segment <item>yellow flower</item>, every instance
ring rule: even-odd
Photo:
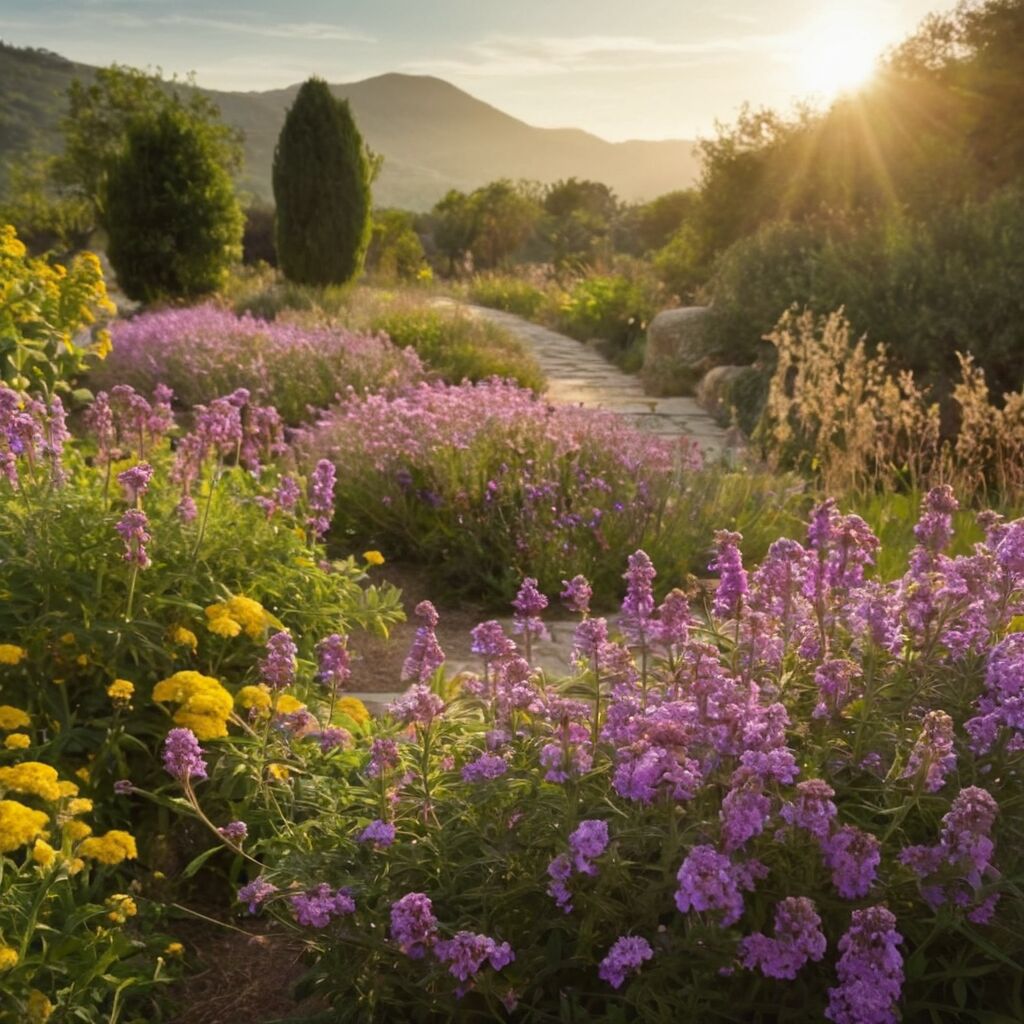
[[[198,641],[196,634],[189,629],[182,626],[176,626],[171,629],[170,636],[171,642],[178,646],[189,646],[194,653],[197,649]]]
[[[200,741],[227,736],[226,723],[233,709],[233,700],[230,693],[215,679],[190,670],[179,672],[156,684],[153,691],[153,698],[158,701],[178,704],[179,708],[173,719],[177,725],[191,729]]]
[[[86,667],[89,663],[89,658],[87,654],[83,653],[78,655],[75,659],[76,664],[81,667]]]
[[[0,730],[7,731],[30,726],[31,722],[30,718],[26,712],[18,708],[8,705],[0,705]]]
[[[81,872],[85,866],[85,861],[78,857],[73,857],[66,862],[66,871],[69,876],[74,876]]]
[[[79,791],[78,785],[70,781],[62,781],[58,782],[58,788],[62,797],[76,796]],[[85,781],[88,781],[87,769],[79,769],[79,773],[86,770],[86,776]]]
[[[288,767],[281,764],[273,763],[268,765],[267,770],[268,776],[272,779],[279,781],[287,780],[290,776]]]
[[[369,565],[378,566],[384,564],[385,560],[380,551],[376,550],[370,550],[363,553],[363,558]]]
[[[0,944],[0,971],[7,971],[17,964],[19,957],[17,950],[4,944]]]
[[[171,941],[164,950],[164,954],[173,957],[181,957],[184,953],[184,946],[181,942]]]
[[[59,638],[61,643],[65,645],[73,645],[76,641],[75,633],[67,632]]]
[[[261,638],[272,621],[271,617],[259,602],[243,596],[234,596],[225,601],[214,604],[205,609],[210,631],[223,636],[236,636],[243,631],[252,639],[256,640]]]
[[[0,665],[18,665],[27,655],[27,651],[20,646],[4,643],[0,645]]]
[[[67,813],[73,817],[83,814],[90,813],[93,809],[93,800],[86,798],[75,798],[69,801],[67,808]]]
[[[137,849],[135,839],[129,833],[119,830],[111,830],[103,836],[86,838],[80,844],[78,852],[82,857],[93,859],[108,865],[116,865],[127,859],[135,859],[137,855]]]
[[[38,989],[31,989],[26,1006],[30,1024],[44,1024],[52,1014],[53,1006],[48,997]]]
[[[40,838],[36,840],[32,850],[32,858],[35,863],[45,868],[50,868],[53,864],[57,855],[55,850],[48,842]]]
[[[211,617],[208,623],[208,629],[216,635],[228,638],[232,638],[241,634],[242,628],[240,624],[225,614]]]
[[[247,685],[240,688],[235,697],[236,702],[244,709],[258,708],[262,710],[271,708],[271,695],[269,689],[264,685]]]
[[[345,696],[338,700],[336,707],[337,711],[347,716],[359,725],[366,725],[370,720],[370,714],[363,702],[357,698],[349,696]]]
[[[108,919],[117,924],[123,924],[130,917],[137,916],[137,905],[131,896],[124,894],[116,894],[109,897],[106,901],[106,906],[110,909],[107,915]]]
[[[92,827],[85,822],[77,820],[69,820],[63,826],[63,831],[73,842],[83,839],[92,833]]]
[[[60,799],[62,795],[56,770],[51,766],[35,761],[28,761],[20,764],[0,768],[0,789],[38,796],[45,800],[54,801]]]
[[[86,784],[90,781],[90,771],[88,766],[84,765],[75,771],[75,777],[79,779]],[[69,786],[74,784],[68,783]],[[77,792],[76,788],[75,792]]]
[[[306,706],[296,698],[289,694],[283,693],[277,696],[274,708],[275,713],[282,715],[290,714]]]
[[[32,809],[16,801],[0,800],[0,853],[10,852],[31,842],[41,835],[49,822],[48,814]]]
[[[130,701],[135,691],[134,683],[124,679],[116,679],[107,687],[106,692],[109,698],[116,704],[122,704],[127,705]]]
[[[27,734],[21,733],[12,733],[5,738],[4,745],[6,749],[14,750],[27,749],[31,744],[30,738]]]

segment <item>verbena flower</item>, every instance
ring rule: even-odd
[[[230,822],[224,826],[218,828],[218,833],[227,840],[237,845],[243,841],[248,835],[248,829],[247,824],[243,821],[237,820]]]
[[[597,869],[592,862],[604,853],[609,843],[608,823],[602,820],[590,819],[582,821],[569,837],[569,843],[572,853],[575,870],[588,875],[597,875]]]
[[[336,482],[336,471],[333,463],[326,459],[320,459],[310,477],[308,499],[310,508],[313,514],[308,520],[308,524],[317,538],[321,537],[328,531],[334,510],[334,490]]]
[[[491,753],[485,753],[473,761],[466,764],[461,771],[462,780],[475,783],[495,779],[505,774],[508,770],[508,762],[501,756]]]
[[[207,765],[203,758],[203,751],[194,733],[189,728],[176,728],[169,731],[164,743],[163,761],[166,771],[181,782],[206,779],[207,775]]]
[[[860,899],[867,895],[876,877],[877,869],[881,861],[880,841],[873,835],[851,825],[843,825],[822,842],[822,851],[825,864],[832,871],[832,880],[840,895],[846,899]]]
[[[412,892],[404,896],[392,904],[390,912],[390,936],[403,953],[413,959],[422,959],[428,950],[432,948],[437,940],[438,922],[433,913],[432,902],[425,894]]]
[[[431,601],[422,601],[416,607],[414,613],[421,623],[417,630],[408,655],[403,665],[401,679],[418,683],[426,682],[444,662],[445,656],[438,642],[435,632],[439,617]]]
[[[839,985],[828,990],[829,1002],[825,1012],[826,1018],[836,1024],[896,1024],[899,1019],[897,1008],[903,982],[903,959],[897,947],[904,941],[896,928],[896,919],[889,910],[881,905],[853,911],[850,927],[839,941],[840,956],[836,967]]]
[[[819,839],[827,838],[837,811],[836,805],[831,800],[835,793],[831,786],[820,779],[812,779],[798,784],[796,798],[791,802],[784,804],[780,812],[782,818],[791,825],[806,830]]]
[[[255,914],[261,909],[263,905],[275,892],[279,891],[277,886],[260,876],[240,888],[237,894],[237,898],[240,903],[246,903],[249,914]]]
[[[377,778],[384,774],[397,768],[400,762],[398,746],[394,740],[386,738],[376,738],[371,742],[370,757],[367,767],[367,774],[372,778]]]
[[[132,504],[136,504],[146,492],[152,479],[154,471],[152,466],[147,463],[140,463],[118,474],[117,479],[123,490],[127,501]]]
[[[636,644],[643,644],[647,642],[649,630],[649,623],[654,611],[653,581],[657,573],[648,555],[641,549],[628,557],[628,567],[623,577],[627,582],[626,593],[621,606],[620,626],[630,641]]]
[[[327,883],[323,883],[306,893],[291,895],[289,901],[295,913],[296,920],[299,925],[321,929],[327,927],[333,918],[350,915],[355,912],[355,904],[348,889],[333,890]]]
[[[615,942],[599,965],[599,977],[610,984],[616,989],[620,988],[629,974],[638,972],[645,961],[652,959],[653,951],[647,939],[636,936],[621,936]]]
[[[331,692],[339,692],[351,676],[350,657],[347,646],[347,638],[335,633],[321,640],[316,647],[318,663],[317,680]]]
[[[719,581],[713,604],[714,613],[721,618],[734,618],[739,615],[742,604],[748,593],[748,579],[742,563],[742,556],[738,546],[742,539],[742,535],[738,533],[719,529],[715,534],[716,555],[709,567],[709,571],[718,571]]]
[[[123,514],[115,526],[116,530],[123,540],[125,549],[123,556],[124,561],[139,568],[146,568],[151,564],[146,545],[153,539],[148,531],[149,521],[146,513],[139,509],[129,508]]]
[[[912,750],[901,778],[921,777],[926,792],[933,793],[941,789],[945,783],[947,775],[955,768],[957,759],[954,749],[953,719],[942,710],[932,710],[925,715],[922,725],[922,731]]]
[[[569,580],[562,580],[564,589],[559,596],[567,609],[585,616],[589,614],[589,608],[593,593],[588,581],[584,576],[578,575]]]
[[[546,636],[547,632],[541,619],[540,615],[548,605],[548,598],[540,593],[537,587],[537,580],[528,576],[523,581],[512,604],[514,611],[514,632],[533,638],[540,638]]]
[[[821,921],[813,901],[805,897],[787,897],[776,906],[773,938],[759,932],[740,940],[739,954],[744,966],[749,969],[758,969],[765,977],[789,980],[793,980],[808,961],[821,961],[828,945],[821,929]]]
[[[679,888],[675,895],[676,907],[683,913],[693,910],[721,912],[719,922],[723,927],[736,923],[743,913],[743,890],[753,890],[755,878],[764,876],[766,870],[759,862],[753,861],[743,864],[734,863],[729,857],[719,853],[710,845],[699,845],[690,849],[677,874]]]
[[[295,676],[297,648],[288,630],[281,630],[271,635],[266,642],[266,656],[260,661],[260,672],[265,682],[274,690],[283,689],[295,683]]]
[[[449,973],[461,982],[466,982],[476,976],[486,962],[495,970],[501,970],[515,959],[511,946],[506,942],[499,943],[485,935],[472,933],[466,930],[457,932],[451,940],[440,940],[435,943],[434,952],[438,959],[448,965]]]
[[[396,832],[395,824],[378,819],[373,821],[363,829],[357,840],[362,843],[371,843],[379,847],[388,847],[394,843]]]
[[[389,714],[405,725],[414,724],[428,728],[436,718],[443,714],[445,707],[443,699],[429,689],[426,685],[417,684],[401,697],[391,703],[388,707]]]

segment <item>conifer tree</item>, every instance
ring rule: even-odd
[[[273,167],[273,188],[276,205],[276,236],[279,265],[286,278],[297,283],[316,285],[342,284],[354,278],[361,270],[370,234],[372,164],[347,102],[334,97],[323,79],[311,78],[302,85],[287,115],[278,140]]]

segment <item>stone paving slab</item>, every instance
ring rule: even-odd
[[[721,427],[690,397],[658,398],[646,395],[638,379],[625,373],[581,342],[507,312],[439,298],[435,304],[451,307],[458,305],[470,316],[488,320],[503,327],[529,347],[548,380],[547,396],[554,402],[608,411],[621,415],[643,430],[664,437],[688,436],[697,442],[707,458],[712,460],[726,455],[735,448],[733,435]]]

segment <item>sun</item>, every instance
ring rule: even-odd
[[[871,76],[883,44],[864,15],[853,9],[826,11],[803,32],[797,60],[797,68],[803,89],[820,97],[831,98],[843,92],[854,90],[866,82]]]

